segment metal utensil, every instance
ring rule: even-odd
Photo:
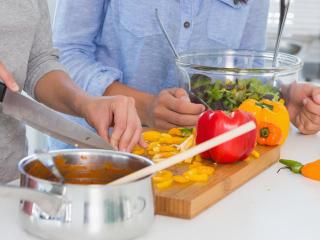
[[[283,31],[287,17],[288,12],[290,5],[291,0],[281,0],[280,3],[280,13],[279,24],[276,42],[275,46],[273,59],[272,66],[274,68],[276,68],[278,64],[277,63],[277,59],[280,46],[280,42],[282,37]],[[275,88],[278,84],[278,80],[277,82],[275,74],[272,80],[273,80],[273,85]]]
[[[172,51],[175,56],[176,59],[180,59],[180,57],[177,50],[176,50],[174,45],[167,32],[162,22],[158,12],[158,9],[155,9],[155,12],[157,20],[162,31]],[[194,93],[192,91],[190,87],[189,89],[189,95],[190,95],[194,98],[195,98],[201,103],[206,106],[207,109],[211,109],[211,107],[202,99]]]
[[[25,123],[26,124],[48,135],[58,139],[64,142],[76,146],[74,147],[91,148],[98,148],[111,150],[114,148],[102,138],[93,132],[77,124],[66,119],[58,113],[43,105],[19,93],[15,93],[7,90],[5,85],[0,81],[0,104],[2,101],[3,109],[3,113]]]
[[[203,99],[199,97],[190,89],[189,92],[189,96],[192,101],[192,98],[197,99],[195,100],[202,104],[208,109],[212,109]]]
[[[64,182],[64,178],[62,174],[60,172],[56,165],[54,160],[51,154],[50,155],[48,151],[46,151],[38,149],[35,151],[36,156],[41,163],[47,168],[48,168],[55,177],[62,183]]]
[[[22,159],[19,164],[19,170],[21,174],[20,186],[23,191],[28,191],[32,197],[28,198],[21,194],[18,197],[22,200],[20,207],[20,222],[25,230],[30,233],[43,239],[50,239],[105,240],[119,240],[132,239],[143,234],[150,229],[155,216],[154,209],[154,200],[152,186],[151,175],[133,182],[116,186],[111,186],[102,184],[98,185],[60,184],[56,182],[41,179],[33,175],[33,170],[40,170],[36,168],[37,164],[36,154]],[[152,165],[152,161],[143,157],[127,153],[94,149],[74,149],[50,152],[52,157],[61,156],[66,162],[64,163],[72,167],[79,165],[97,169],[105,168],[105,166],[111,166],[118,170],[134,171]],[[39,193],[35,196],[32,192]],[[0,195],[2,190],[0,185]],[[38,201],[34,201],[36,196]],[[57,206],[59,210],[55,212]],[[50,209],[51,201],[53,203]]]

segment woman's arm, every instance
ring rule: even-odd
[[[29,59],[27,79],[25,86],[25,90],[31,95],[41,102],[51,107],[56,110],[85,118],[87,122],[95,128],[100,135],[111,142],[115,148],[119,148],[124,151],[129,151],[138,141],[142,144],[140,135],[142,130],[140,120],[136,112],[133,99],[119,96],[111,97],[93,97],[89,96],[76,85],[63,70],[63,66],[59,64],[57,53],[52,47],[50,20],[46,1],[38,0],[40,17]],[[110,140],[108,136],[108,129],[114,122],[114,130]]]

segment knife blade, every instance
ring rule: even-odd
[[[50,136],[77,147],[84,148],[97,148],[101,149],[114,150],[113,147],[97,134],[85,128],[78,124],[68,120],[53,110],[40,103],[37,102],[19,93],[15,93],[8,90],[4,84],[0,81],[0,101],[2,104],[3,113],[16,119]]]

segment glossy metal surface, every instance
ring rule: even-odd
[[[3,113],[12,117],[40,131],[41,132],[58,139],[64,142],[78,147],[87,148],[96,148],[112,150],[112,146],[109,144],[102,138],[95,133],[85,128],[80,125],[66,119],[58,113],[43,105],[29,98],[18,93],[14,93],[8,90],[2,89],[2,93],[4,94],[3,101]]]
[[[151,180],[151,176],[132,183],[114,186],[102,185],[87,185],[61,184],[36,178],[28,174],[25,170],[27,165],[35,160],[35,156],[31,156],[22,160],[19,165],[19,169],[21,173],[21,186],[44,192],[61,196],[65,202],[59,211],[57,215],[49,215],[36,204],[31,202],[25,201],[21,202],[21,222],[24,229],[32,234],[44,239],[71,239],[84,240],[89,239],[93,240],[124,239],[131,239],[140,235],[147,231],[150,227],[154,218],[154,201]],[[107,162],[118,168],[137,170],[153,163],[149,160],[135,155],[111,151],[97,150],[65,150],[61,151],[51,152],[52,156],[61,155],[69,161],[75,163],[81,161],[86,161],[90,164],[94,164],[99,165]]]
[[[64,178],[57,167],[53,158],[52,155],[49,154],[48,151],[41,150],[37,149],[39,150],[35,150],[36,156],[39,161],[50,170],[53,175],[62,183],[64,182]]]
[[[279,51],[285,53],[293,55],[296,55],[300,53],[302,48],[302,46],[296,43],[291,42],[288,40],[284,40],[280,42],[280,47]],[[274,43],[273,45],[274,39],[270,39],[268,40],[267,51],[272,51],[274,48]]]
[[[280,46],[280,44],[282,37],[283,30],[286,22],[287,16],[289,10],[290,4],[290,0],[281,0],[280,3],[280,15],[278,31],[276,41],[274,52],[273,62],[272,65],[273,67],[277,67],[277,58]]]

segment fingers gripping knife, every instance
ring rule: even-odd
[[[102,138],[95,133],[77,124],[66,119],[61,115],[40,103],[37,102],[19,93],[15,93],[8,90],[4,84],[0,80],[0,102],[2,105],[3,113],[16,119],[50,136],[77,147],[86,148],[95,148],[112,150],[114,148]]]

